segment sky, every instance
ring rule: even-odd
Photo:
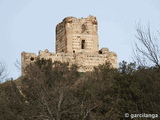
[[[18,78],[21,74],[21,70],[16,67],[15,64],[17,60],[21,63],[21,52],[25,51],[26,52],[34,53],[38,54],[38,51],[47,49],[52,52],[55,52],[55,29],[56,25],[62,21],[66,17],[71,16],[79,18],[83,17],[84,18],[90,15],[97,17],[98,23],[99,45],[99,49],[103,47],[107,47],[110,51],[114,51],[118,56],[118,62],[124,60],[128,62],[132,61],[131,55],[133,54],[132,49],[136,40],[135,33],[136,35],[135,27],[140,21],[142,25],[147,26],[149,22],[152,31],[155,35],[160,29],[160,0],[77,0],[79,1],[73,0],[0,0],[0,60],[5,62],[6,67],[7,65],[8,76],[14,79]]]

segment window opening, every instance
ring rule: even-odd
[[[99,51],[99,54],[102,54],[102,51]]]
[[[85,40],[82,40],[81,49],[85,49]]]
[[[29,59],[32,61],[34,61],[34,58],[32,57]]]

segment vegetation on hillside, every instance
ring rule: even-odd
[[[68,68],[68,63],[64,63],[56,62],[52,63],[51,60],[46,60],[42,59],[28,66],[26,72],[27,72],[25,77],[21,78],[21,84],[18,88],[15,81],[11,81],[1,84],[0,85],[0,115],[1,113],[0,119],[5,120],[12,120],[10,119],[19,120],[81,120],[121,120],[125,119],[125,113],[139,114],[143,113],[158,114],[160,115],[160,100],[159,102],[160,94],[160,69],[157,67],[146,68],[140,67],[137,70],[134,63],[127,64],[124,60],[120,65],[118,69],[109,68],[109,64],[101,65],[99,67],[95,68],[93,72],[85,73],[79,73],[77,70],[77,66],[73,65],[72,67]]]

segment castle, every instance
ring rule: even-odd
[[[103,64],[107,62],[111,63],[112,68],[117,68],[117,57],[116,53],[112,52],[110,52],[108,48],[103,48],[99,50],[98,35],[98,23],[96,17],[92,16],[87,16],[89,17],[85,18],[78,19],[74,17],[67,17],[60,23],[56,26],[56,53],[49,52],[48,50],[42,51],[40,50],[38,56],[34,53],[32,53],[22,52],[21,56],[22,62],[22,75],[23,73],[24,75],[26,66],[31,63],[36,61],[37,58],[51,59],[52,61],[69,62],[69,65],[76,64],[78,67],[78,71],[81,72],[92,71],[94,67],[94,66],[98,66],[99,64]]]

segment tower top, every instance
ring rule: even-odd
[[[61,52],[70,53],[84,52],[91,53],[98,53],[98,26],[96,17],[90,15],[86,18],[80,18],[80,19],[73,17],[67,17],[63,19],[63,21],[56,26],[56,51],[57,53]]]

